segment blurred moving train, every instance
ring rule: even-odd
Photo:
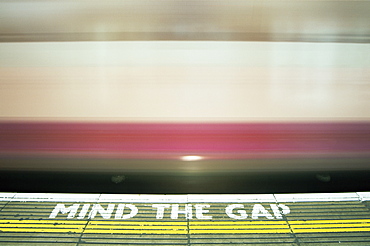
[[[0,101],[0,186],[2,191],[26,191],[158,193],[239,193],[317,191],[356,191],[369,189],[370,157],[370,26],[370,3],[366,1],[273,1],[233,0],[226,3],[219,1],[111,1],[46,1],[0,1]]]

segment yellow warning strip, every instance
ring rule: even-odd
[[[312,224],[296,225],[292,225],[290,226],[294,229],[305,228],[342,228],[348,228],[365,227],[369,227],[370,225],[370,224],[364,223],[359,223],[355,224],[351,223],[352,224]]]
[[[0,220],[0,232],[38,232],[61,233],[69,232],[70,233],[96,233],[107,234],[105,233],[114,234],[188,234],[187,226],[187,222],[153,222],[119,221],[90,221],[86,229],[85,226],[89,221],[61,220]]]
[[[111,229],[138,229],[136,230],[145,229],[160,229],[160,230],[165,229],[169,229],[169,228],[174,229],[178,229],[185,228],[186,230],[187,226],[186,225],[182,226],[171,226],[167,225],[159,226],[161,225],[151,226],[146,226],[140,225],[142,226],[124,225],[120,226],[98,225],[88,225],[86,229],[90,230],[91,229],[100,229],[104,230]]]
[[[70,233],[87,233],[110,234],[205,234],[238,234],[261,233],[305,233],[328,232],[361,232],[370,231],[370,219],[365,219],[347,220],[315,220],[307,221],[299,220],[286,222],[282,221],[201,221],[179,222],[166,222],[124,221],[90,221],[64,220],[0,220],[0,231],[5,232],[38,232],[61,233],[69,232]]]
[[[22,220],[0,220],[0,224],[15,223],[23,223],[34,224],[38,223],[43,224],[85,224],[88,222],[85,220],[31,220],[26,219]]]
[[[189,234],[248,234],[252,233],[256,234],[267,233],[291,233],[290,229],[284,229],[266,230],[252,230],[254,229],[248,230],[239,230],[238,228],[234,228],[234,230],[191,230],[190,229]]]
[[[202,221],[189,221],[189,233],[192,234],[240,234],[263,233],[289,233],[291,232],[288,225],[286,221],[219,221],[215,222],[211,221],[210,222]]]
[[[169,228],[166,230],[108,230],[90,229],[85,229],[84,233],[88,233],[107,234],[188,234],[188,233],[186,226],[184,229],[177,229]],[[146,228],[144,229],[148,229],[150,228]]]
[[[179,222],[173,221],[175,222],[159,222],[161,221],[155,222],[137,221],[89,221],[89,225],[185,225],[186,227],[187,223],[186,221]]]
[[[63,220],[0,220],[0,232],[38,232],[61,233],[82,233],[84,228],[88,221]]]
[[[320,229],[292,229],[292,232],[295,233],[317,233],[334,232],[363,232],[370,231],[370,228],[333,228],[325,229],[327,228],[324,228]]]
[[[370,219],[344,219],[340,220],[340,219],[338,220],[308,220],[304,221],[300,220],[295,220],[289,221],[289,224],[317,224],[322,223],[326,224],[335,223],[335,224],[340,223],[370,223]]]
[[[77,229],[73,228],[67,229],[63,229],[45,228],[0,228],[0,232],[39,232],[58,233],[82,233],[83,231],[83,229]]]
[[[189,228],[192,229],[236,229],[234,228],[243,229],[251,229],[255,228],[258,229],[262,229],[267,228],[265,229],[280,228],[285,228],[289,229],[287,223],[284,225],[250,225],[252,224],[246,225],[231,226],[225,225],[219,225],[217,222],[212,225],[202,226],[193,226],[190,224]]]
[[[216,223],[219,225],[249,225],[247,224],[256,225],[260,224],[263,225],[272,225],[270,224],[277,225],[286,225],[287,223],[286,221],[278,220],[274,221],[216,221],[190,221],[189,224],[192,225],[213,225]]]
[[[336,232],[363,232],[370,231],[370,220],[366,219],[357,219],[355,220],[322,220],[300,221],[289,221],[293,233],[315,233]]]
[[[80,229],[84,228],[86,223],[82,225],[78,225],[56,224],[57,225],[49,224],[40,224],[22,223],[23,224],[16,223],[12,223],[10,224],[1,224],[0,227],[0,231],[2,227],[11,228],[21,228],[25,227],[40,228],[51,228],[49,227],[56,228],[73,228]]]

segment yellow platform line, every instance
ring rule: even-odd
[[[363,219],[347,220],[343,219],[341,220],[319,220],[303,221],[305,220],[285,221],[190,221],[188,226],[187,222],[172,222],[166,221],[162,222],[128,221],[89,221],[63,220],[0,220],[0,232],[25,232],[74,233],[120,234],[214,234],[234,234],[265,233],[305,233],[328,232],[365,232],[370,231],[370,219]]]
[[[164,221],[164,222],[159,221],[157,222],[136,221],[135,221],[89,221],[89,224],[92,225],[185,225],[186,227],[187,223],[186,221],[178,222],[177,221],[169,222]]]
[[[236,228],[233,230],[191,230],[190,228],[189,234],[259,234],[270,233],[289,233],[292,231],[289,229],[285,229],[265,230],[253,230],[255,229],[245,230]]]
[[[317,233],[334,232],[365,232],[370,231],[370,228],[331,228],[327,229],[323,228],[321,229],[292,229],[292,232],[295,233]]]
[[[291,228],[295,229],[306,228],[306,229],[313,228],[348,228],[365,227],[370,227],[370,224],[366,223],[359,223],[355,224],[351,223],[353,224],[303,224],[305,225],[300,224],[295,225],[291,225]]]
[[[268,229],[281,228],[281,229],[285,228],[289,228],[288,225],[289,224],[281,225],[244,225],[232,226],[222,225],[214,224],[216,225],[198,226],[193,226],[190,224],[189,228],[192,229],[237,229],[254,229],[252,228],[261,229],[265,228]]]
[[[327,224],[336,223],[334,224],[343,223],[370,223],[370,219],[339,219],[337,220],[304,220],[306,221],[299,220],[295,220],[289,221],[289,224],[317,224],[322,223]]]
[[[83,231],[83,229],[70,228],[71,229],[62,229],[46,228],[40,229],[42,228],[0,228],[0,232],[30,232],[41,233],[39,232],[46,233],[82,233]]]
[[[10,224],[1,224],[0,227],[0,231],[2,227],[3,228],[23,228],[27,227],[38,228],[68,228],[79,229],[83,229],[85,226],[85,224],[81,225],[71,225],[63,224],[59,225],[47,224],[31,224],[27,223],[19,224],[14,223]]]
[[[37,224],[37,223],[44,224],[85,224],[89,221],[83,220],[29,220],[25,219],[21,220],[10,219],[6,220],[0,220],[0,224],[15,223],[20,223]]]
[[[146,230],[108,230],[90,229],[86,228],[84,232],[85,233],[107,234],[188,234],[188,233],[186,226],[184,229],[173,229],[169,228],[166,230],[147,230],[149,228],[145,228]]]
[[[88,225],[86,228],[87,230],[94,229],[108,230],[113,229],[135,229],[139,230],[144,229],[156,229],[160,230],[169,229],[186,229],[187,227],[186,225],[182,226],[171,226],[167,225],[159,226],[161,225],[149,226],[142,225],[140,226],[127,225],[119,226],[115,226],[103,225],[105,226],[99,225]]]
[[[287,223],[286,221],[278,220],[274,221],[190,221],[189,224],[192,225],[213,225],[216,223],[219,225],[261,225],[286,225]]]

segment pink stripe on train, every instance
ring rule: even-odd
[[[9,122],[0,124],[0,154],[48,154],[52,155],[59,154],[74,156],[78,155],[89,156],[117,157],[170,159],[174,156],[190,154],[209,155],[214,157],[239,158],[251,158],[257,156],[289,156],[313,154],[327,155],[352,153],[365,154],[370,154],[370,123],[247,123],[138,123],[32,123]]]

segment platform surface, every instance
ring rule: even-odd
[[[370,192],[360,192],[356,193],[284,194],[232,195],[142,195],[76,194],[18,193],[0,193],[0,245],[6,245],[77,245],[108,245],[112,244],[129,245],[271,245],[370,245]]]

